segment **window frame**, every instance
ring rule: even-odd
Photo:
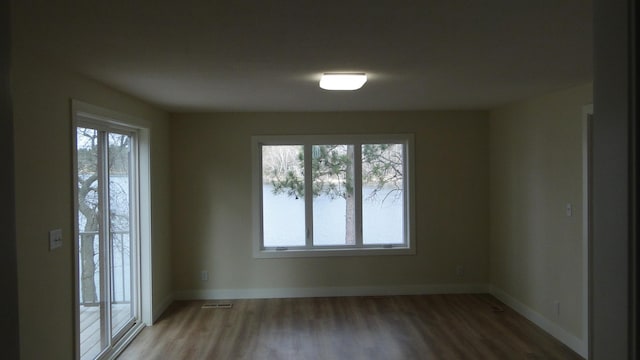
[[[407,255],[416,255],[414,196],[414,134],[355,134],[349,135],[341,134],[339,135],[264,135],[252,136],[251,140],[252,160],[252,208],[253,254],[254,258],[320,257],[333,256]],[[362,144],[402,144],[404,148],[403,181],[404,212],[403,216],[404,244],[362,244],[362,196],[361,191],[354,191],[356,214],[356,245],[313,245],[313,196],[308,201],[305,197],[305,245],[288,247],[265,247],[263,241],[263,217],[262,146],[279,145],[304,145],[305,157],[305,169],[311,169],[311,158],[310,153],[312,145],[354,145],[354,159],[361,159]],[[356,190],[361,190],[362,170],[362,161],[354,161],[354,177],[356,184]],[[311,182],[311,176],[305,176],[305,188],[310,188]]]

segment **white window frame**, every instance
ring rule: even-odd
[[[335,256],[403,255],[412,255],[416,253],[415,235],[414,186],[414,134],[369,134],[365,135],[310,135],[252,136],[252,201],[253,257],[258,258],[316,257]],[[305,197],[305,227],[306,237],[304,246],[286,247],[265,247],[263,241],[262,146],[269,145],[302,145],[305,149],[305,169],[311,169],[311,158],[308,153],[313,145],[329,145],[333,144],[354,145],[354,159],[361,159],[361,144],[390,144],[403,144],[404,148],[403,180],[404,184],[403,190],[404,202],[404,244],[362,244],[362,196],[359,191],[355,191],[356,207],[356,245],[313,246],[312,242],[313,232],[313,211],[312,207],[313,197]],[[361,163],[356,163],[354,167],[354,178],[357,185],[356,189],[360,189],[362,176],[361,169]],[[305,188],[310,188],[310,176],[305,178]]]
[[[77,168],[76,149],[76,131],[77,127],[87,126],[105,131],[126,132],[135,133],[136,139],[135,145],[132,149],[136,154],[135,172],[134,185],[137,191],[136,199],[132,199],[136,205],[132,215],[135,222],[138,241],[134,250],[134,262],[131,270],[135,272],[134,278],[139,281],[134,288],[136,294],[136,308],[137,318],[135,324],[127,331],[116,336],[117,340],[97,357],[100,359],[114,358],[126,347],[145,326],[151,326],[153,322],[152,312],[151,241],[150,148],[150,124],[145,120],[73,99],[71,103],[72,123],[72,142],[74,169]],[[74,250],[75,314],[75,357],[80,359],[80,346],[79,281],[79,271],[78,266],[79,254],[78,241],[79,231],[77,219],[77,171],[74,170]]]

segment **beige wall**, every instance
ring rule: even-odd
[[[72,98],[144,119],[152,123],[151,131],[153,251],[153,301],[156,308],[171,294],[169,244],[168,115],[127,96],[75,74],[58,69],[55,64],[37,61],[18,46],[13,47],[12,89],[15,129],[15,158],[17,247],[21,357],[25,359],[73,359],[74,344],[74,291],[72,237],[73,221],[71,121],[70,102]],[[48,251],[48,231],[60,227],[63,232],[63,247],[52,252]],[[18,28],[16,36],[23,35]]]
[[[239,290],[256,289],[411,286],[435,284],[488,283],[488,121],[486,112],[432,112],[390,113],[263,113],[174,115],[171,122],[172,188],[172,236],[175,291],[188,297],[211,290]],[[330,257],[326,258],[256,259],[252,258],[251,201],[251,136],[265,134],[301,134],[366,133],[415,133],[417,256]],[[201,270],[209,270],[209,282],[200,282],[199,276]],[[463,265],[466,270],[464,277],[456,277],[456,265]]]
[[[10,3],[6,1],[0,4],[0,167],[2,171],[0,175],[0,227],[2,231],[2,240],[0,240],[0,282],[3,294],[0,300],[0,331],[1,337],[0,346],[3,350],[3,356],[9,359],[19,359],[19,336],[17,278],[16,240],[15,233],[14,151],[13,130],[13,120],[10,81],[10,62],[11,58],[10,33]]]
[[[544,317],[555,323],[578,338],[582,338],[583,324],[582,313],[583,307],[582,172],[582,107],[592,102],[592,86],[586,85],[521,102],[493,110],[490,116],[490,183],[491,229],[490,243],[491,283],[497,288]],[[565,203],[573,203],[574,216],[566,217]],[[554,301],[560,301],[560,317],[556,317]]]
[[[640,259],[638,233],[638,195],[639,191],[638,166],[638,117],[639,103],[638,62],[639,50],[638,1],[632,0],[615,1],[594,0],[594,81],[596,85],[594,95],[593,151],[592,160],[592,191],[593,197],[591,257],[590,272],[591,292],[590,324],[592,341],[590,345],[592,359],[628,359],[640,357]]]

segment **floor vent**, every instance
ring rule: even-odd
[[[232,308],[232,303],[204,303],[201,308],[204,309],[228,309]]]

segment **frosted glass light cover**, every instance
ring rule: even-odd
[[[322,89],[329,90],[355,90],[359,89],[366,83],[367,79],[366,74],[362,73],[325,73],[322,77],[319,85]]]

